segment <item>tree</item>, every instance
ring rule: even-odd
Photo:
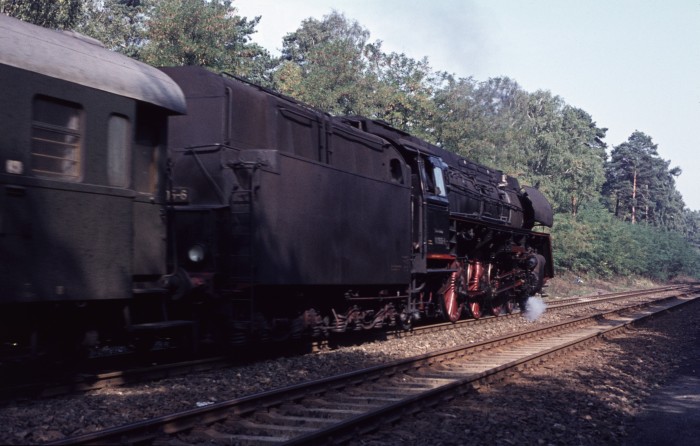
[[[598,199],[605,179],[604,164],[607,156],[605,150],[607,145],[603,141],[607,129],[599,128],[588,113],[580,109],[565,105],[561,111],[562,116],[561,127],[558,131],[562,133],[563,150],[554,175],[556,186],[551,192],[560,210],[565,210],[576,216],[581,206]]]
[[[679,275],[696,276],[700,259],[698,251],[690,248],[681,233],[647,225],[632,225],[617,218],[605,208],[592,202],[576,219],[571,215],[558,215],[552,230],[556,267],[560,271],[571,271],[575,273],[604,277],[637,275],[657,280],[668,280]]]
[[[370,36],[370,32],[356,21],[350,21],[341,13],[335,11],[325,16],[320,20],[311,17],[303,20],[300,27],[295,31],[284,36],[282,54],[284,59],[301,66],[306,67],[314,61],[313,56],[318,48],[330,43],[343,43],[347,48],[349,52],[353,52],[359,57]]]
[[[636,130],[626,141],[613,149],[610,161],[606,166],[606,179],[604,193],[612,212],[619,218],[635,224],[641,221],[654,225],[681,231],[685,223],[683,212],[684,204],[681,196],[675,187],[675,177],[682,173],[679,167],[669,168],[670,162],[659,158],[657,145],[653,143],[652,138]]]
[[[700,211],[694,211],[687,209],[684,210],[685,222],[684,226],[685,230],[684,233],[687,240],[689,240],[696,249],[700,249]]]
[[[136,59],[141,59],[141,52],[147,41],[147,32],[148,20],[153,9],[154,0],[91,0],[86,3],[86,17],[77,30],[98,40],[108,48]]]
[[[475,139],[476,130],[475,126],[470,124],[476,122],[478,110],[476,109],[474,96],[477,85],[476,81],[471,78],[458,78],[443,72],[443,86],[436,91],[433,97],[435,112],[431,124],[433,138],[436,144],[467,157],[473,157],[473,153],[478,145],[469,144]]]
[[[250,35],[254,33],[260,17],[251,20],[237,16],[231,1],[187,0],[64,0],[57,2],[9,2],[2,0],[4,9],[6,4],[22,4],[14,7],[15,12],[33,11],[32,7],[45,4],[54,6],[42,6],[43,15],[57,6],[70,3],[77,10],[83,11],[81,20],[71,21],[71,27],[102,42],[107,48],[156,66],[199,65],[221,72],[225,71],[248,78],[260,85],[271,86],[270,74],[278,63],[267,51],[258,45],[250,42]]]
[[[368,99],[372,101],[369,108],[373,109],[373,117],[383,120],[396,127],[428,140],[432,138],[430,132],[435,111],[435,104],[432,98],[440,78],[432,72],[427,59],[417,60],[408,57],[404,54],[382,52],[380,45],[368,45],[365,50],[369,63],[367,76],[373,80],[368,84],[373,85],[374,90]]]
[[[502,169],[532,184],[540,184],[541,189],[553,202],[556,211],[576,214],[581,206],[598,198],[604,179],[605,144],[602,140],[607,129],[600,129],[585,111],[565,104],[563,100],[547,91],[526,92],[514,81],[508,78],[494,78],[478,84],[471,79],[458,79],[446,75],[444,87],[435,94],[436,112],[432,127],[438,143],[473,160]]]
[[[283,40],[282,57],[283,63],[279,73],[275,75],[275,84],[280,91],[328,112],[338,114],[370,114],[366,103],[368,84],[373,80],[366,77],[367,63],[363,53],[370,33],[355,21],[348,21],[345,16],[335,11],[319,20],[312,18],[305,19],[298,30],[286,35]]]
[[[73,29],[78,23],[81,18],[83,11],[83,0],[0,0],[0,12],[33,24],[48,28],[59,29]]]
[[[360,115],[384,120],[397,127],[409,131],[418,136],[424,136],[433,105],[431,100],[434,77],[426,58],[418,61],[401,54],[383,52],[380,41],[369,43],[370,33],[357,22],[348,20],[344,15],[334,11],[320,20],[309,18],[303,21],[300,28],[284,37],[282,56],[283,62],[275,74],[275,87],[282,92],[330,113],[341,115]]]
[[[523,136],[527,135],[523,106],[527,100],[527,93],[514,81],[508,78],[495,78],[479,83],[470,78],[455,79],[452,75],[443,74],[441,87],[434,94],[435,111],[430,127],[437,143],[470,159],[517,174],[517,166],[522,164],[520,159],[516,160],[522,147]]]
[[[254,33],[260,17],[249,20],[236,15],[236,10],[229,1],[219,0],[161,0],[156,2],[147,25],[146,42],[140,55],[145,62],[155,66],[167,66],[194,65],[207,67],[215,71],[227,71],[240,75],[251,77],[262,77],[270,59],[269,53],[256,44],[250,43],[250,35]]]
[[[647,177],[650,171],[651,157],[657,155],[656,145],[652,144],[650,138],[640,132],[635,132],[630,137],[627,142],[615,147],[611,154],[611,159],[607,167],[606,178],[606,189],[614,200],[614,212],[615,216],[624,220],[629,220],[634,225],[637,220],[637,211],[639,184],[640,177]]]

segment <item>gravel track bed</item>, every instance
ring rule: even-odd
[[[700,303],[693,304],[633,328],[584,350],[527,370],[503,383],[482,387],[466,397],[458,398],[430,412],[406,418],[401,422],[355,441],[350,446],[417,445],[431,444],[435,446],[473,444],[506,445],[571,445],[584,446],[615,445],[634,446],[639,439],[629,439],[634,432],[635,418],[643,409],[646,398],[663,385],[673,380],[681,370],[700,370]]]
[[[551,364],[528,372],[502,386],[482,389],[467,400],[461,400],[432,413],[413,418],[387,431],[380,431],[356,444],[462,444],[466,442],[501,444],[616,444],[625,434],[629,420],[639,409],[643,396],[668,377],[684,358],[683,349],[698,332],[695,314],[700,313],[700,305],[691,305],[692,310],[682,310],[664,318],[659,318],[628,334],[604,343],[561,364]],[[193,408],[199,404],[213,403],[283,386],[328,376],[448,347],[477,342],[523,329],[585,315],[592,311],[584,309],[547,312],[534,322],[522,317],[505,319],[460,330],[370,343],[300,356],[270,360],[244,366],[211,371],[144,384],[103,389],[85,394],[38,400],[13,401],[0,407],[0,443],[5,444],[29,444],[49,441]],[[600,310],[609,304],[597,304],[595,309]]]

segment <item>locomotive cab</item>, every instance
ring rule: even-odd
[[[414,168],[418,171],[420,180],[420,187],[414,189],[414,207],[413,212],[419,214],[417,219],[414,215],[414,222],[418,223],[413,230],[414,234],[418,234],[420,248],[414,258],[413,273],[425,273],[431,270],[438,270],[447,268],[454,258],[450,248],[449,206],[446,178],[447,165],[440,157],[423,155],[418,152],[414,159]]]

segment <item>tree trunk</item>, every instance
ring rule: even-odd
[[[637,171],[635,167],[633,177],[633,179],[632,203],[631,204],[631,223],[635,225],[636,219],[636,211],[635,207],[637,188]]]

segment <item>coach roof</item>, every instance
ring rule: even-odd
[[[178,113],[186,113],[186,104],[184,95],[176,83],[160,70],[104,48],[98,41],[76,33],[63,31],[56,31],[29,24],[0,13],[0,63],[29,71],[34,72],[153,104]]]

